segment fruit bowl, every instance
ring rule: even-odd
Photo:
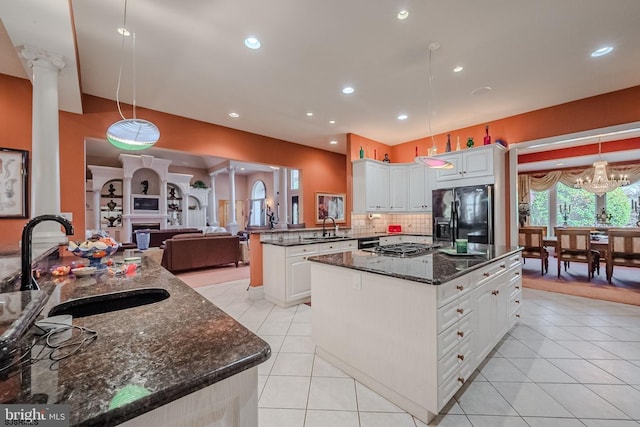
[[[75,255],[89,260],[89,265],[92,267],[100,267],[102,258],[109,256],[116,252],[120,245],[111,237],[100,234],[96,234],[89,239],[80,243],[70,242],[68,247],[69,251]]]

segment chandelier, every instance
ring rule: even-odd
[[[615,190],[616,188],[630,184],[630,182],[625,174],[616,178],[613,174],[609,179],[606,168],[607,162],[600,159],[593,163],[594,170],[593,179],[588,178],[585,180],[579,178],[574,186],[577,189],[582,189],[595,194],[601,196],[608,192]],[[601,143],[599,140],[599,158],[601,155]]]

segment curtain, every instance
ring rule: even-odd
[[[593,176],[594,168],[590,168],[576,169],[528,174],[518,174],[518,190],[519,198],[521,202],[529,200],[531,190],[539,192],[547,190],[554,186],[559,182],[571,187],[580,179],[586,180]],[[607,164],[607,172],[609,176],[619,177],[621,175],[626,175],[631,184],[640,181],[640,166],[635,165],[610,167]]]

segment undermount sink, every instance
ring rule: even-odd
[[[88,316],[126,309],[139,306],[151,304],[167,299],[170,295],[165,289],[157,288],[141,288],[130,290],[98,295],[70,300],[53,307],[48,314],[49,317],[56,315],[69,314],[75,318]]]

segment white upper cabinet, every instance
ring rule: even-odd
[[[394,166],[389,166],[389,212],[403,212],[408,210],[407,206],[408,200],[408,175],[409,173],[408,168],[404,165],[398,165]]]
[[[419,164],[409,165],[409,211],[418,212],[430,212],[432,209],[432,190],[434,189],[435,177],[434,170]]]
[[[444,188],[455,186],[493,184],[498,176],[503,176],[505,164],[505,154],[506,150],[501,144],[492,144],[490,145],[477,147],[461,151],[447,153],[436,156],[453,164],[453,169],[438,169],[436,177],[436,188]]]

